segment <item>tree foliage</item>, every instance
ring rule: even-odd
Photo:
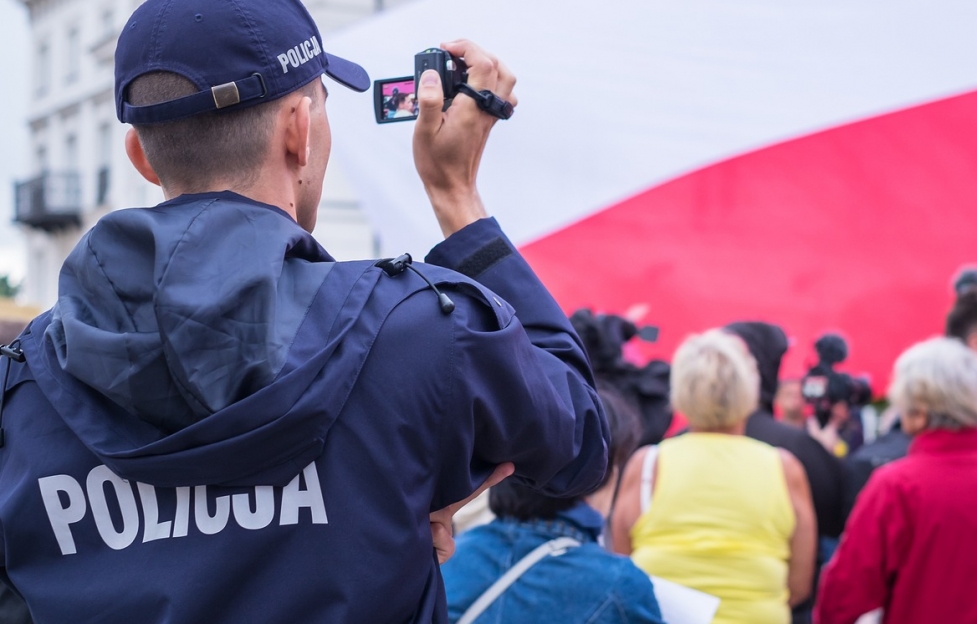
[[[14,284],[8,275],[0,275],[0,298],[12,298],[16,296],[20,289],[20,284]]]

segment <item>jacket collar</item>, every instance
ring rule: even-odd
[[[922,432],[915,437],[910,446],[909,454],[962,453],[977,452],[977,428],[965,428],[955,431],[940,429]]]
[[[582,542],[596,542],[600,537],[604,527],[604,520],[600,513],[582,501],[571,508],[558,514],[554,519],[537,519],[526,521],[520,521],[509,518],[498,518],[501,522],[518,524],[558,536],[571,537]]]

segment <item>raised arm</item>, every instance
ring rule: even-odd
[[[789,495],[796,519],[794,531],[790,541],[790,558],[788,564],[788,579],[789,603],[792,607],[801,603],[809,597],[812,591],[816,563],[817,545],[817,527],[809,484],[803,467],[797,459],[787,451],[781,449],[780,452]]]
[[[630,533],[631,529],[637,521],[641,514],[640,501],[641,475],[644,459],[649,447],[642,447],[633,454],[625,466],[611,519],[611,548],[613,552],[624,555],[630,555],[633,551]]]
[[[414,135],[414,161],[446,240],[432,250],[425,261],[460,272],[490,290],[480,294],[489,308],[462,304],[455,310],[454,367],[443,375],[451,377],[450,418],[471,423],[442,431],[445,471],[457,470],[462,460],[472,463],[468,481],[461,486],[448,475],[442,481],[453,484],[442,496],[464,498],[488,473],[493,465],[509,461],[515,463],[515,477],[552,495],[584,494],[599,482],[606,467],[607,428],[584,349],[561,309],[493,219],[487,218],[475,182],[487,138],[497,119],[478,108],[474,99],[459,94],[447,111],[442,111],[443,93],[437,73],[425,72],[418,87],[420,113]],[[469,41],[461,40],[441,46],[468,65],[468,84],[477,91],[488,90],[515,105],[515,76],[496,58]],[[445,505],[454,501],[447,498],[437,501]]]
[[[474,99],[465,95],[457,96],[447,111],[442,111],[444,99],[442,86],[437,72],[428,69],[422,76],[418,88],[419,115],[415,128],[413,146],[415,165],[431,202],[437,220],[446,238],[487,215],[476,186],[476,180],[481,159],[490,131],[498,120],[478,108]],[[477,91],[488,89],[515,106],[517,102],[513,90],[517,79],[498,59],[470,41],[459,40],[442,44],[442,48],[465,61],[468,66],[468,84]]]

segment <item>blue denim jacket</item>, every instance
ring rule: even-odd
[[[662,620],[650,579],[627,558],[607,552],[597,542],[604,520],[595,510],[582,503],[549,521],[541,520],[521,522],[510,519],[497,519],[486,525],[475,528],[457,537],[455,556],[442,566],[450,621],[455,623],[473,602],[506,571],[536,547],[555,538],[565,536],[578,540],[582,544],[561,556],[545,558],[529,570],[511,586],[476,620],[477,624],[607,624],[638,623],[661,624]]]

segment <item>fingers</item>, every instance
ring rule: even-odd
[[[460,509],[476,498],[489,488],[500,483],[514,472],[514,464],[510,462],[506,462],[497,466],[482,485],[464,500],[454,504],[454,511]]]
[[[510,462],[506,462],[497,466],[492,473],[481,486],[477,489],[464,501],[462,501],[459,508],[470,502],[476,498],[489,488],[500,483],[514,473],[514,464]]]
[[[518,99],[513,91],[516,81],[516,76],[503,63],[499,62],[498,67],[499,72],[497,84],[496,95],[509,102],[515,107],[518,103]]]
[[[450,515],[448,516],[449,522],[451,517],[459,510],[476,498],[489,488],[501,482],[514,472],[514,464],[509,462],[498,465],[485,481],[470,495],[464,500],[454,503],[432,515],[432,521],[436,515],[447,511]]]
[[[422,75],[420,81],[416,88],[416,94],[418,99],[419,115],[416,123],[415,134],[421,134],[434,135],[443,123],[442,112],[444,101],[444,94],[439,74],[433,70],[427,70]]]
[[[467,498],[430,514],[429,518],[433,544],[438,555],[439,563],[444,563],[454,554],[455,546],[451,527],[454,514],[465,505],[473,500],[488,488],[498,484],[514,472],[514,465],[508,462],[499,465],[480,487]]]
[[[514,464],[510,462],[506,462],[497,466],[493,472],[479,488],[469,497],[468,501],[472,500],[489,488],[500,483],[514,473]]]
[[[497,85],[498,75],[498,59],[470,41],[462,39],[457,41],[442,44],[442,48],[455,56],[463,59],[468,67],[468,84],[477,90],[487,89],[495,91]]]
[[[477,91],[488,89],[503,99],[509,101],[514,106],[518,103],[513,91],[516,82],[516,77],[498,58],[471,41],[463,39],[442,44],[442,48],[455,56],[463,59],[468,67],[468,84]]]
[[[507,462],[497,466],[483,484],[465,499],[430,514],[430,524],[433,543],[438,555],[439,563],[444,563],[454,554],[455,548],[451,527],[453,517],[456,512],[491,487],[498,484],[514,472],[514,464]]]
[[[432,541],[438,556],[439,563],[443,564],[454,555],[455,548],[455,543],[450,528],[439,522],[431,522]]]

